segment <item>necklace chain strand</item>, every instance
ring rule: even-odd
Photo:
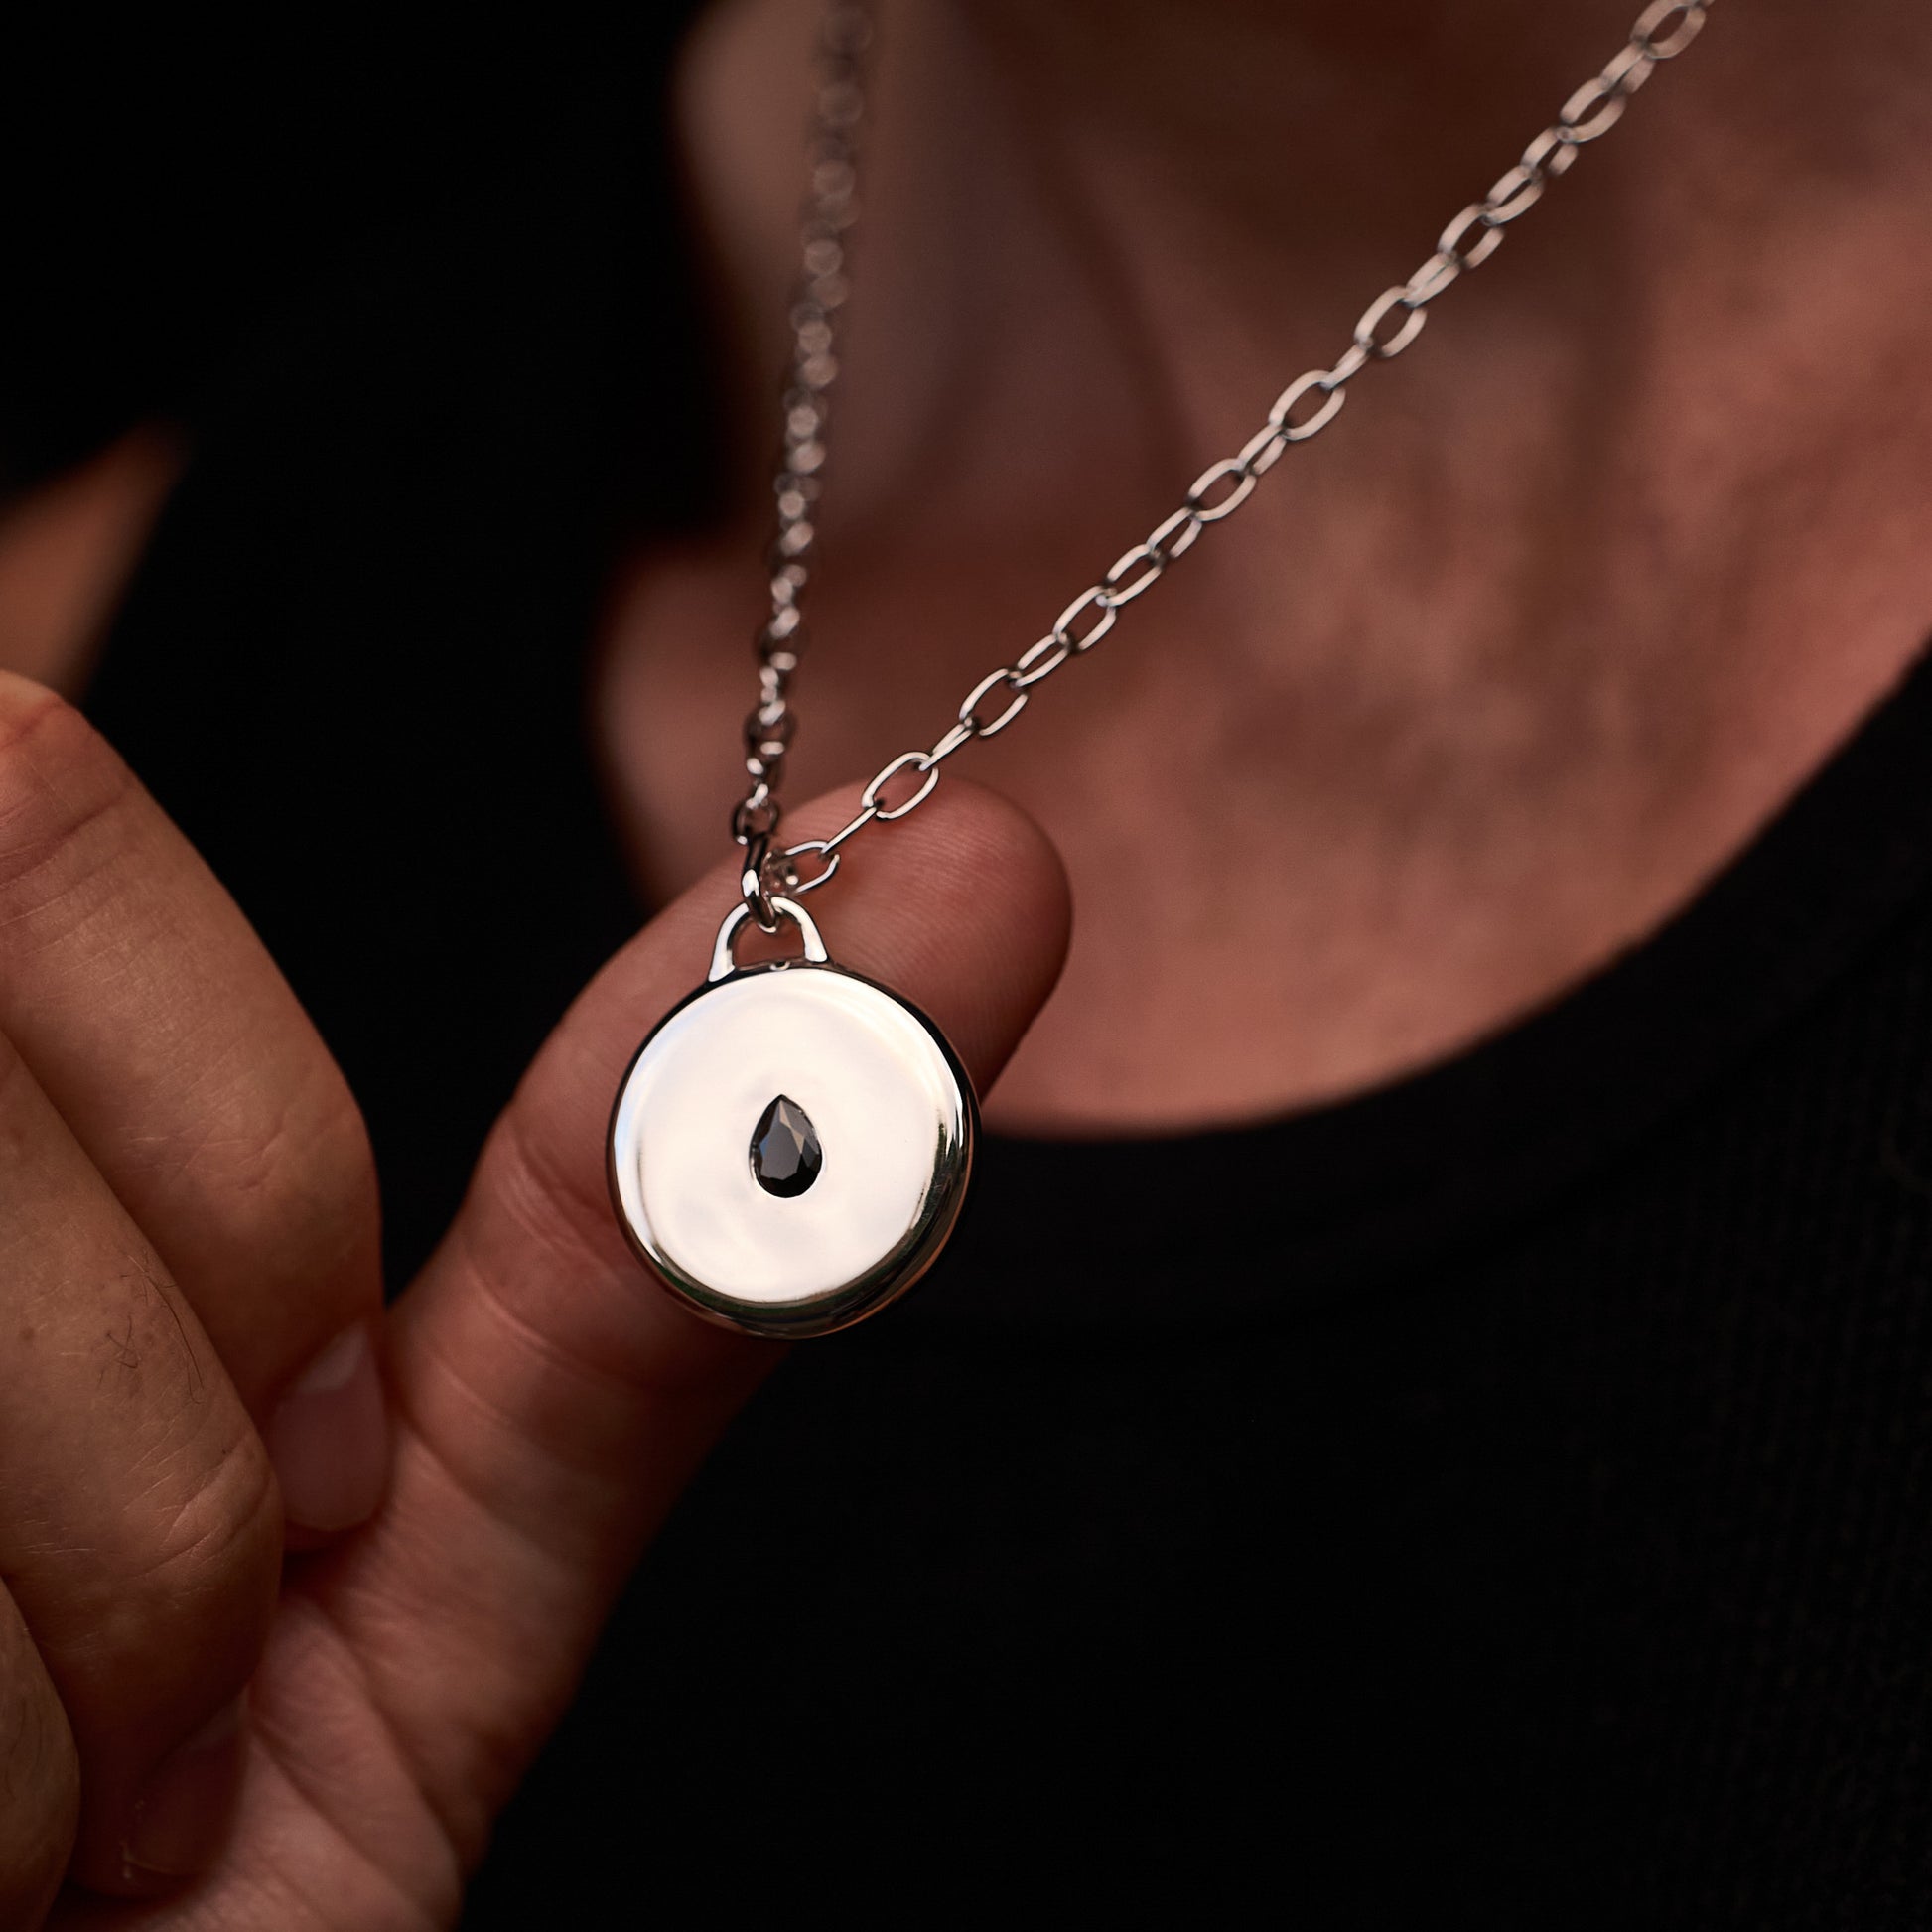
[[[768,931],[777,924],[768,896],[779,889],[796,899],[834,878],[846,844],[869,825],[904,818],[934,794],[944,762],[975,740],[992,738],[1022,714],[1035,687],[1106,637],[1126,605],[1147,592],[1206,529],[1236,511],[1287,449],[1317,436],[1339,413],[1355,376],[1409,348],[1427,322],[1430,304],[1499,248],[1509,229],[1573,164],[1580,149],[1608,133],[1658,65],[1679,56],[1700,33],[1716,0],[1651,0],[1610,62],[1578,88],[1485,194],[1453,216],[1416,272],[1369,303],[1336,362],[1302,373],[1275,398],[1261,427],[1234,455],[1211,464],[1193,481],[1180,506],[1067,604],[1044,636],[977,682],[932,747],[899,753],[872,776],[855,815],[833,835],[776,848],[772,842],[781,812],[777,791],[796,719],[788,695],[803,638],[801,605],[817,543],[816,509],[827,445],[827,391],[836,375],[835,319],[848,294],[844,237],[856,217],[856,146],[864,111],[863,63],[872,24],[864,0],[832,0],[823,27],[802,238],[803,275],[792,311],[793,356],[784,398],[784,452],[774,483],[778,520],[771,560],[771,614],[757,635],[760,699],[746,722],[746,767],[753,786],[732,812],[732,837],[748,850],[742,889],[752,912]],[[896,803],[886,803],[885,790],[904,773],[912,789]]]
[[[817,551],[816,508],[827,448],[828,392],[837,376],[836,321],[849,293],[844,236],[856,217],[856,141],[865,106],[862,61],[871,37],[871,17],[863,0],[833,0],[822,21],[818,49],[819,83],[812,119],[809,183],[801,219],[801,270],[789,315],[793,348],[782,398],[782,450],[773,483],[777,522],[767,561],[770,610],[756,637],[759,697],[744,723],[745,767],[752,785],[731,813],[732,837],[748,850],[748,874],[762,878],[781,809],[777,795],[795,723],[788,692],[804,645],[803,605]],[[768,907],[760,896],[753,907],[768,930]]]

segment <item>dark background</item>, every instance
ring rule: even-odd
[[[705,1471],[625,1598],[577,1708],[501,1826],[470,1925],[1086,1922],[1212,1924],[1914,1928],[1932,1894],[1932,791],[1923,780],[1932,674],[1922,669],[1762,839],[1657,940],[1544,1016],[1416,1080],[1315,1115],[1173,1143],[1029,1146],[988,1137],[976,1212],[932,1284],[834,1349],[798,1351]],[[483,1129],[557,1012],[640,915],[583,763],[581,664],[607,561],[627,532],[705,513],[703,330],[681,309],[658,110],[664,56],[686,10],[659,7],[610,27],[555,14],[427,30],[332,12],[232,33],[90,17],[0,48],[8,291],[0,310],[0,465],[19,490],[144,419],[185,423],[191,460],[114,628],[88,707],[255,919],[362,1099],[384,1177],[391,1278],[402,1283],[448,1218]]]
[[[526,227],[570,219],[558,177],[576,175],[591,196],[631,194],[658,142],[664,59],[695,7],[673,0],[589,19],[561,9],[452,16],[446,32],[373,14],[315,10],[230,26],[177,14],[161,20],[70,9],[64,23],[12,30],[0,44],[0,181],[5,181],[5,353],[0,358],[0,485],[11,492],[48,478],[142,418],[161,415],[193,424],[218,417],[275,361],[300,354],[350,310],[394,303],[442,315],[453,332],[467,320],[444,306],[462,292],[464,256],[499,253],[508,289]]]

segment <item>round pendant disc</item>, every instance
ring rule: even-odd
[[[791,1337],[831,1332],[875,1311],[908,1288],[935,1258],[958,1216],[970,1171],[978,1115],[970,1081],[944,1038],[926,1017],[877,984],[831,964],[793,959],[744,968],[699,989],[661,1021],[641,1046],[620,1090],[610,1136],[610,1179],[621,1222],[636,1251],[682,1299],[711,1319],[759,1334]]]

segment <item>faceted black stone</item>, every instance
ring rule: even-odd
[[[809,1117],[797,1102],[781,1094],[769,1103],[755,1128],[750,1151],[752,1171],[759,1185],[773,1195],[788,1198],[802,1194],[813,1184],[822,1167],[822,1150]]]

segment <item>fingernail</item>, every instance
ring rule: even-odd
[[[379,1504],[388,1474],[389,1433],[383,1395],[367,1322],[358,1322],[323,1349],[290,1387],[270,1421],[265,1437],[290,1522],[320,1533],[340,1532],[365,1520]]]
[[[226,1836],[245,1758],[244,1697],[236,1697],[162,1762],[133,1806],[130,1828],[123,1846],[124,1876],[137,1883],[145,1877],[173,1880],[197,1875],[211,1866]]]

